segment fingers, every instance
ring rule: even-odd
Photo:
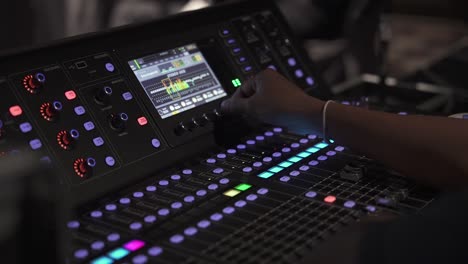
[[[236,97],[232,97],[222,102],[221,106],[221,110],[226,113],[243,113],[247,112],[247,99]]]

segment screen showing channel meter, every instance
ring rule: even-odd
[[[223,88],[199,49],[196,44],[190,44],[184,46],[153,54],[127,62],[128,63],[148,96],[161,117],[164,119],[196,107],[226,96],[227,94]]]

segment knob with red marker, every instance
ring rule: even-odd
[[[73,148],[76,142],[76,141],[79,137],[79,132],[75,129],[73,129],[69,131],[64,130],[60,131],[57,135],[57,142],[60,147],[65,150],[69,150]]]
[[[46,82],[46,78],[44,74],[42,73],[37,73],[33,75],[32,74],[26,75],[23,79],[23,86],[29,93],[34,94],[38,93],[43,87],[45,82]]]
[[[81,178],[86,178],[91,176],[92,174],[92,168],[96,166],[96,162],[94,158],[88,157],[90,158],[84,159],[86,158],[79,158],[75,160],[73,164],[73,168],[76,174]]]
[[[43,118],[48,121],[52,121],[50,122],[57,120],[59,116],[59,112],[61,111],[63,107],[61,102],[57,101],[55,101],[52,103],[48,102],[44,103],[40,106],[40,113]]]

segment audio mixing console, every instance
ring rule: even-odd
[[[44,47],[4,55],[0,61],[0,155],[19,155],[25,151],[33,151],[43,163],[49,164],[64,174],[59,183],[68,191],[75,217],[66,223],[71,239],[65,263],[294,263],[326,238],[367,215],[382,211],[403,214],[417,212],[433,200],[436,194],[414,184],[404,177],[372,160],[336,143],[324,143],[316,135],[296,135],[283,128],[260,124],[254,126],[223,116],[218,109],[220,102],[235,91],[250,76],[267,67],[278,71],[313,96],[327,99],[329,95],[314,72],[302,47],[298,46],[280,13],[270,1],[245,1],[177,15],[167,19],[67,40]]]

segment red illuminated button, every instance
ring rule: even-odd
[[[65,92],[65,97],[69,100],[74,100],[76,98],[76,94],[75,91],[71,90],[69,90]]]
[[[146,118],[147,117],[141,116],[143,117],[139,117],[137,120],[140,126],[143,126],[147,124],[148,122]]]
[[[324,201],[328,203],[332,203],[336,201],[336,197],[335,196],[331,196],[331,195],[326,197],[325,196]]]
[[[14,117],[20,116],[22,113],[22,108],[20,106],[16,105],[9,108],[9,110],[10,114]]]

